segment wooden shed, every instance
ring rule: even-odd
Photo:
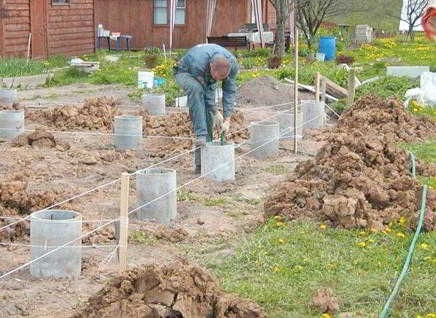
[[[0,0],[0,56],[27,56],[30,41],[30,57],[35,58],[43,58],[57,54],[72,55],[78,55],[95,51],[94,0]]]
[[[133,36],[132,47],[136,48],[169,46],[170,38],[170,2],[175,3],[174,31],[172,37],[174,48],[188,48],[196,44],[205,42],[207,30],[208,3],[214,1],[215,11],[212,22],[210,35],[222,36],[227,33],[234,32],[241,28],[244,24],[254,22],[251,0],[4,0],[0,0],[0,57],[15,56],[26,57],[29,51],[31,58],[45,58],[49,56],[60,54],[68,56],[79,55],[94,52],[96,47],[95,39],[97,26],[102,23],[104,29]],[[267,4],[268,0],[262,0],[264,23],[268,21]],[[107,42],[103,41],[103,47],[107,47]]]
[[[161,47],[164,43],[168,48],[170,40],[169,26],[170,22],[170,0],[95,0],[96,24],[102,24],[105,29],[133,36],[133,46],[138,48],[151,47]],[[207,0],[176,0],[175,25],[173,37],[173,48],[187,48],[206,41],[207,17]],[[216,7],[211,34],[220,36],[231,32],[235,32],[245,24],[251,22],[251,0],[216,0]]]

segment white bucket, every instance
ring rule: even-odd
[[[324,61],[325,59],[325,53],[316,53],[316,60],[319,61]]]
[[[179,97],[175,99],[175,107],[187,107],[188,97],[186,96],[181,96],[183,97]]]
[[[138,88],[142,89],[145,88],[152,88],[153,86],[154,76],[154,72],[138,72]]]

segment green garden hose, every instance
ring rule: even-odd
[[[401,273],[395,285],[393,290],[386,303],[382,312],[379,317],[382,318],[386,318],[394,299],[396,296],[400,288],[402,282],[407,273],[413,253],[416,247],[416,243],[418,238],[424,221],[424,217],[427,205],[427,196],[428,186],[426,185],[422,187],[421,196],[421,203],[419,221],[418,225],[411,244],[409,248],[409,251],[406,259]]]

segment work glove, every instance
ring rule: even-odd
[[[212,120],[212,124],[213,130],[220,131],[224,121],[222,114],[220,112],[216,111],[213,116]]]
[[[220,130],[220,134],[223,133],[226,135],[226,133],[227,135],[230,129],[230,118],[227,118],[223,123]]]

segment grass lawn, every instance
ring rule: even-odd
[[[224,289],[255,300],[265,307],[270,317],[320,317],[323,313],[311,306],[312,295],[321,287],[331,288],[340,301],[340,312],[363,313],[366,318],[380,313],[387,298],[390,294],[397,276],[401,270],[413,234],[406,231],[404,225],[398,224],[388,227],[384,232],[376,233],[366,231],[329,229],[322,225],[309,221],[281,222],[271,219],[268,223],[250,235],[236,247],[234,255],[228,258],[209,258],[205,260],[206,265],[217,275]],[[434,287],[434,272],[436,268],[436,233],[421,234],[410,271],[392,310],[392,317],[415,317],[419,314],[424,315],[435,312],[436,294]]]

